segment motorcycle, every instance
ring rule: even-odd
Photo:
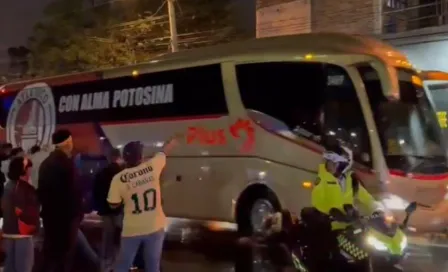
[[[329,221],[345,222],[349,224],[347,228],[337,233],[336,237],[339,254],[330,258],[329,262],[323,265],[322,258],[316,258],[310,242],[317,236],[309,233],[303,236],[304,222],[293,218],[289,212],[285,211],[266,221],[266,230],[271,233],[266,238],[267,243],[283,243],[286,253],[288,254],[296,271],[307,272],[323,271],[315,267],[318,262],[320,266],[331,267],[337,271],[404,271],[400,264],[405,255],[407,244],[407,238],[405,232],[409,218],[417,207],[417,203],[413,202],[406,209],[406,216],[401,225],[387,218],[381,213],[376,213],[370,216],[362,216],[350,205],[344,206],[345,214],[339,210],[330,211]],[[332,271],[327,268],[324,271]]]

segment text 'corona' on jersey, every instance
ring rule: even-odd
[[[150,86],[111,91],[107,91],[87,93],[80,95],[73,95],[61,96],[58,103],[58,111],[61,113],[66,112],[98,110],[113,108],[123,108],[137,106],[146,106],[154,104],[164,104],[173,103],[174,99],[173,92],[173,84]]]
[[[124,183],[132,182],[135,179],[137,179],[142,176],[147,175],[152,173],[153,169],[151,166],[148,166],[148,167],[134,171],[135,172],[128,172],[124,173],[120,176],[120,180]]]

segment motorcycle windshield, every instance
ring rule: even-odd
[[[397,224],[393,222],[388,222],[382,217],[378,217],[376,218],[370,219],[368,224],[370,228],[371,228],[380,233],[386,236],[391,237],[395,236],[396,233],[398,229],[398,224]]]

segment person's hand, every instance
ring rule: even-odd
[[[178,142],[185,138],[185,134],[183,133],[176,133],[172,138],[172,140]]]
[[[169,153],[174,147],[178,145],[180,140],[184,138],[184,134],[178,133],[176,133],[176,134],[166,141],[164,145],[163,149],[165,153]]]
[[[263,222],[263,226],[266,230],[268,234],[277,233],[282,231],[282,214],[281,212],[277,212],[274,214],[268,215],[264,220]]]

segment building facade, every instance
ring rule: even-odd
[[[262,37],[280,35],[287,35],[314,32],[342,32],[358,34],[374,35],[390,43],[407,54],[412,63],[421,70],[440,70],[448,72],[448,0],[347,0],[343,1],[325,0],[257,0],[257,11],[256,26],[257,37]]]
[[[325,0],[257,0],[257,37],[273,36],[275,32],[283,35],[313,32],[341,32],[365,34],[380,33],[381,29],[381,12],[379,0],[347,0],[343,1]]]
[[[418,1],[408,1],[407,6],[389,13],[385,12],[384,17],[406,18],[406,21],[402,21],[400,26],[391,29],[395,31],[384,31],[380,36],[381,38],[395,46],[407,54],[412,63],[418,68],[422,70],[438,70],[448,72],[448,0],[422,0]]]

